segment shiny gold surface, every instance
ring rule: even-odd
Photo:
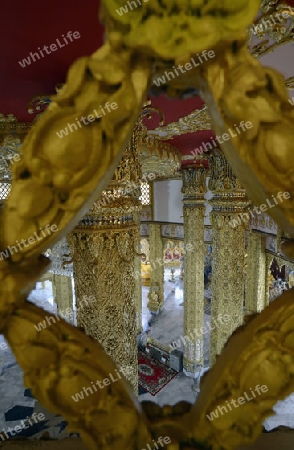
[[[175,146],[173,146],[166,142],[163,142],[156,137],[152,136],[146,135],[141,137],[139,144],[140,159],[142,164],[142,171],[146,174],[154,174],[154,177],[159,178],[169,178],[175,174],[180,169],[181,161],[181,155]]]
[[[255,22],[248,29],[249,38],[248,40],[248,44],[253,55],[258,58],[266,54],[274,51],[284,45],[294,43],[294,33],[293,29],[294,21],[294,9],[282,2],[278,1],[266,1],[261,7],[261,14]],[[286,15],[289,17],[284,17]]]
[[[248,236],[247,259],[247,264],[245,284],[245,309],[249,312],[261,312],[268,304],[268,299],[265,292],[266,284],[266,278],[267,274],[266,267],[265,238],[260,234],[251,231]]]
[[[211,114],[214,129],[220,137],[230,129],[234,130],[234,124],[239,124],[243,121],[252,123],[252,127],[237,135],[221,145],[225,154],[238,177],[243,183],[248,193],[255,205],[261,205],[279,192],[289,192],[290,198],[281,203],[267,212],[287,232],[293,235],[294,223],[293,182],[292,178],[293,164],[292,151],[294,132],[293,126],[294,110],[288,101],[288,97],[283,76],[276,71],[268,67],[264,68],[250,54],[247,48],[240,42],[223,49],[221,58],[216,58],[211,65],[203,67],[202,77],[199,81]]]
[[[202,370],[203,362],[203,337],[200,330],[203,326],[204,318],[204,230],[205,201],[204,196],[206,192],[206,182],[207,170],[203,169],[186,169],[182,171],[183,177],[183,183],[182,192],[184,196],[183,201],[184,229],[184,239],[185,249],[188,245],[193,246],[191,250],[185,252],[184,259],[184,335],[193,337],[185,344],[184,367],[185,371],[190,375],[194,375]]]
[[[134,277],[135,273],[140,270],[139,248],[140,244],[140,220],[141,204],[138,198],[138,191],[139,181],[142,175],[141,165],[138,152],[138,122],[110,183],[104,193],[104,200],[98,199],[79,224],[68,237],[73,257],[77,307],[77,325],[83,328],[88,335],[100,342],[106,352],[123,372],[126,378],[131,384],[136,396],[138,391],[137,334],[141,329],[142,305],[142,297],[140,277]],[[84,298],[92,298],[96,299],[84,308]],[[128,186],[132,187],[124,195],[123,188]]]
[[[122,370],[136,394],[138,389],[137,348],[136,341],[137,329],[136,312],[137,304],[134,297],[135,293],[135,281],[133,275],[135,269],[136,243],[138,239],[138,227],[124,227],[120,230],[110,228],[106,230],[93,229],[89,226],[81,231],[74,230],[68,237],[71,248],[74,248],[73,258],[77,308],[77,325],[85,330],[86,334],[98,341],[120,370]],[[79,307],[84,304],[84,298],[90,298],[94,296],[96,300],[85,306]]]
[[[226,1],[219,3],[214,1],[198,0],[193,2],[185,1],[173,1],[150,0],[147,2],[143,2],[141,7],[121,16],[115,11],[120,7],[125,5],[124,0],[109,0],[103,2],[103,11],[102,18],[105,23],[110,41],[120,38],[128,48],[139,49],[145,48],[148,54],[163,60],[172,60],[207,49],[212,48],[221,40],[230,42],[242,38],[245,29],[252,21],[259,8],[260,0],[241,0],[237,3]]]
[[[147,306],[150,312],[156,314],[161,310],[164,304],[164,270],[163,249],[163,245],[161,235],[161,224],[151,223],[150,222],[149,227],[150,234],[149,235],[150,261],[150,289],[148,295],[148,301]]]
[[[13,244],[21,237],[25,239],[34,236],[34,232],[48,224],[57,224],[59,232],[64,231],[77,222],[76,212],[82,217],[105,186],[112,175],[126,145],[145,96],[150,70],[146,56],[133,59],[131,50],[120,51],[119,43],[116,55],[108,42],[103,47],[90,57],[81,58],[70,67],[66,84],[55,98],[24,141],[21,160],[13,166],[13,175],[14,181],[11,194],[5,206],[5,213],[2,218],[2,228],[1,245],[4,249]],[[68,123],[74,123],[76,117],[89,116],[95,109],[102,114],[100,106],[107,101],[117,104],[117,108],[106,114],[101,119],[77,129],[60,139],[56,133],[66,128]],[[56,233],[25,248],[10,257],[12,261],[23,261],[26,257],[31,258],[53,244],[60,236]],[[21,208],[16,208],[22,195]],[[13,221],[17,226],[11,227]]]
[[[64,318],[69,323],[74,324],[73,298],[72,281],[71,276],[69,276],[58,274],[53,274],[53,285],[54,299],[57,306],[58,315]]]
[[[220,3],[212,0],[191,2],[150,0],[137,9],[119,17],[115,10],[124,4],[125,0],[106,0],[102,5],[109,41],[92,56],[79,59],[70,69],[66,85],[28,135],[23,145],[21,161],[15,165],[12,193],[0,217],[0,246],[2,252],[19,239],[26,238],[48,223],[57,225],[58,232],[0,261],[0,326],[24,372],[25,383],[42,404],[56,414],[61,414],[92,450],[143,449],[158,437],[168,435],[172,441],[168,448],[174,450],[185,447],[233,450],[242,444],[249,444],[260,435],[263,420],[271,414],[274,403],[293,392],[294,350],[294,290],[284,294],[231,338],[211,371],[205,376],[199,398],[193,406],[184,402],[162,408],[152,403],[143,404],[144,414],[133,395],[130,384],[122,379],[76,404],[70,397],[97,379],[106,377],[117,368],[99,344],[62,320],[39,332],[33,326],[44,319],[47,314],[25,300],[40,274],[48,269],[48,261],[39,255],[75,225],[106,187],[129,140],[152,76],[152,58],[172,64],[187,61],[191,55],[212,46],[218,56],[208,64],[170,85],[174,91],[195,86],[202,88],[216,132],[222,134],[237,121],[253,121],[253,129],[223,144],[223,150],[238,177],[246,186],[256,204],[262,203],[268,195],[287,190],[293,195],[292,121],[294,116],[286,94],[283,78],[273,70],[262,68],[250,54],[242,41],[245,31],[257,12],[259,0],[224,1]],[[227,291],[227,298],[237,294],[231,313],[236,326],[240,302],[240,278],[243,262],[243,229],[229,227],[227,218],[242,210],[247,200],[241,193],[224,195],[223,190],[237,188],[236,178],[222,176],[219,185],[216,179],[213,190],[217,192],[220,212],[215,212],[215,241],[224,245],[219,263],[226,263],[225,250],[230,265],[237,264],[236,277],[229,280],[238,284]],[[97,218],[101,230],[96,239],[103,248],[102,254],[106,257],[106,247],[110,245],[109,258],[112,263],[125,262],[128,270],[131,266],[127,251],[133,256],[135,238],[130,236],[137,225],[124,229],[121,222],[119,201],[117,217]],[[56,134],[77,116],[87,115],[107,101],[118,103],[118,109],[87,127],[83,127],[60,140]],[[268,386],[268,393],[211,421],[207,417],[217,406],[241,396],[257,384]],[[290,235],[294,226],[293,201],[289,200],[269,212]],[[85,238],[87,225],[85,221],[76,232],[91,246],[91,239]],[[227,303],[222,287],[221,309]],[[232,202],[234,214],[224,210]],[[91,249],[91,257],[98,258],[94,245]],[[124,209],[134,206],[131,201]],[[219,339],[224,344],[226,335]]]
[[[249,202],[244,188],[233,172],[222,152],[216,149],[210,158],[210,174],[209,187],[214,195],[209,202],[212,207],[211,215],[212,229],[212,277],[211,322],[213,326],[210,337],[210,366],[215,363],[216,356],[220,354],[227,340],[236,328],[243,324],[244,283],[245,253],[245,232],[248,225],[248,219],[240,215],[246,212]],[[225,315],[229,316],[227,322],[222,319]]]
[[[175,136],[191,133],[202,130],[208,130],[212,128],[211,119],[208,110],[206,106],[202,108],[194,111],[186,116],[182,117],[176,122],[170,123],[167,125],[156,128],[148,131],[148,136],[155,136],[159,139],[171,139]]]

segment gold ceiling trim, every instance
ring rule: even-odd
[[[138,145],[138,149],[142,166],[142,173],[153,173],[158,178],[169,178],[175,175],[180,168],[181,164],[181,154],[176,147],[168,143],[164,142],[153,136],[149,136],[142,133],[139,138]]]
[[[32,123],[28,122],[19,122],[17,118],[17,117],[12,114],[4,115],[5,114],[0,114],[0,134],[6,134],[14,132],[21,134],[26,134],[31,127],[32,127]]]
[[[200,154],[195,156],[191,155],[182,155],[181,159],[183,160],[181,161],[188,161],[186,160],[196,161],[203,160],[207,161],[209,159],[207,158],[208,154],[206,153],[204,154]]]
[[[211,118],[209,114],[208,110],[206,106],[202,107],[204,108],[194,110],[193,112],[186,116],[179,118],[178,122],[173,122],[165,126],[159,127],[153,130],[148,130],[148,136],[156,136],[156,138],[162,140],[171,139],[175,136],[177,136],[198,131],[210,130],[212,129]]]

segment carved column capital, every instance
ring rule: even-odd
[[[227,160],[222,150],[218,149],[214,149],[212,153],[207,156],[210,166],[210,178],[208,187],[212,191],[243,191],[244,187],[240,181],[237,178]]]
[[[204,195],[206,192],[206,181],[207,175],[208,170],[204,168],[188,168],[182,170],[182,175],[183,181],[182,192],[185,197],[194,197],[198,198],[202,194]]]

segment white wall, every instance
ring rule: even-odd
[[[182,202],[183,196],[181,192],[182,184],[182,180],[168,180],[164,181],[154,181],[154,221],[177,223],[183,223],[183,207]]]

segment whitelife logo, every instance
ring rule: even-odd
[[[86,117],[82,116],[80,119],[76,118],[77,124],[75,123],[68,123],[66,128],[61,130],[59,131],[61,132],[56,132],[56,133],[60,139],[64,137],[69,135],[69,132],[77,131],[79,125],[79,128],[82,128],[81,120],[84,126],[85,125],[89,125],[89,123],[93,122],[98,119],[101,119],[103,115],[104,117],[108,111],[109,114],[112,110],[114,110],[118,108],[118,106],[116,102],[109,103],[111,102],[106,102],[104,106],[100,105],[100,109],[102,113],[103,114],[97,114],[99,113],[95,110],[93,111],[94,115],[95,113],[96,119],[93,114],[91,114]],[[104,109],[105,107],[107,110],[106,112]]]
[[[222,314],[219,314],[217,319],[213,319],[213,323],[207,322],[206,321],[205,326],[199,329],[196,328],[187,335],[183,336],[182,334],[179,339],[169,344],[172,349],[180,348],[183,342],[184,346],[185,345],[190,342],[194,342],[196,340],[195,339],[199,338],[210,331],[214,330],[220,326],[221,325],[227,324],[230,320],[230,316],[226,314],[223,317]],[[221,323],[217,323],[218,320]],[[214,323],[215,327],[212,326]],[[195,333],[195,336],[192,334]]]
[[[69,39],[71,43],[72,41],[73,43],[73,39],[78,39],[81,37],[79,32],[77,31],[73,32],[69,31],[66,36],[62,35],[63,41],[64,43],[60,42],[60,40],[56,38],[56,44],[57,42],[58,46],[54,43],[53,43],[49,46],[44,45],[42,49],[39,46],[38,49],[39,51],[35,53],[30,52],[29,56],[21,61],[18,61],[22,68],[24,68],[29,65],[33,62],[36,62],[36,58],[39,60],[45,56],[50,54],[54,52],[60,48],[64,47],[70,43],[66,40]],[[50,51],[48,50],[50,47]],[[46,52],[45,54],[44,56],[44,52]]]
[[[162,85],[166,84],[166,77],[169,82],[172,76],[173,80],[176,76],[180,76],[180,74],[192,69],[194,65],[194,67],[198,67],[210,58],[214,58],[215,54],[213,50],[207,51],[208,50],[203,50],[200,57],[199,53],[198,55],[197,53],[198,62],[196,62],[194,58],[191,58],[190,62],[189,62],[184,65],[179,64],[177,67],[173,66],[174,71],[172,72],[165,71],[164,76],[160,77],[157,78],[157,80],[153,80],[153,82],[158,88],[162,83]],[[205,61],[202,60],[204,59]],[[181,73],[178,72],[180,71]]]
[[[244,397],[239,397],[236,401],[235,399],[231,399],[230,403],[227,400],[226,402],[226,406],[221,406],[219,405],[211,414],[207,414],[206,417],[211,421],[217,418],[219,418],[219,411],[223,416],[224,412],[228,414],[228,407],[231,412],[232,410],[231,403],[235,408],[239,407],[241,405],[245,404],[246,400],[248,402],[257,397],[255,393],[256,391],[259,396],[260,394],[268,392],[268,387],[265,385],[259,386],[261,385],[256,385],[255,387],[255,392],[250,388],[251,393],[252,397],[248,396],[246,392],[244,392]]]
[[[263,212],[266,212],[270,207],[270,209],[276,206],[280,203],[281,203],[285,200],[288,200],[291,196],[289,192],[280,192],[276,194],[277,198],[273,195],[272,194],[272,199],[265,199],[267,204],[261,204],[259,207],[255,206],[253,207],[253,211],[259,215]],[[250,218],[254,218],[254,214],[250,208],[249,207],[248,212],[240,214],[238,218],[234,219],[232,219],[229,223],[232,228],[234,228],[239,225],[240,225],[242,220],[245,224]],[[271,203],[271,200],[273,200],[274,203]]]
[[[14,243],[19,247],[17,248],[16,246],[12,245],[13,246],[8,246],[6,250],[0,252],[0,260],[3,260],[3,257],[8,258],[16,253],[18,253],[19,250],[22,251],[24,247],[27,247],[34,244],[37,240],[39,241],[57,231],[58,231],[58,228],[56,224],[51,225],[47,224],[44,229],[44,231],[41,227],[40,229],[42,236],[40,237],[35,231],[34,236],[30,236],[26,241],[26,239],[22,239],[20,243],[18,240]]]
[[[247,130],[252,128],[253,126],[252,122],[248,121],[246,123],[242,121],[238,124],[240,125],[234,124],[234,127],[233,131],[230,127],[227,131],[229,131],[220,136],[218,135],[217,134],[215,138],[211,137],[211,138],[213,145],[209,142],[202,142],[201,146],[191,151],[191,154],[196,157],[197,156],[203,154],[203,153],[213,149],[214,148],[220,146],[217,144],[223,144],[225,140],[226,141],[230,140],[233,137],[235,137],[239,135]]]
[[[116,12],[121,16],[129,12],[128,5],[131,11],[134,8],[132,7],[137,8],[142,5],[142,4],[141,0],[138,0],[137,1],[137,5],[135,1],[129,1],[123,6],[118,10],[117,8]],[[145,4],[146,3],[150,0],[142,0]]]
[[[6,430],[2,429],[4,430],[0,433],[0,437],[4,442],[6,437],[7,440],[8,438],[16,436],[16,433],[20,433],[23,430],[25,430],[34,425],[38,423],[38,419],[40,421],[44,421],[45,417],[43,413],[36,414],[38,413],[34,412],[31,417],[31,418],[28,417],[20,422],[21,424],[14,427],[8,427]],[[29,426],[27,426],[25,422],[25,420],[27,420],[29,424]],[[34,420],[34,423],[31,422],[31,420]],[[10,437],[8,434],[9,432],[11,435]],[[3,433],[5,435],[5,439],[3,435]]]
[[[255,36],[257,36],[262,33],[263,33],[267,30],[271,30],[272,26],[277,24],[276,18],[277,19],[281,22],[279,23],[284,22],[284,20],[289,18],[290,16],[291,18],[291,14],[287,12],[284,12],[280,13],[276,12],[276,13],[272,15],[267,19],[262,19],[262,23],[253,27],[252,26],[252,31]],[[290,10],[290,7],[286,7],[289,8]]]
[[[122,378],[120,373],[121,371],[124,376],[127,371],[128,370],[120,369],[115,369],[116,374],[119,378],[115,378],[110,372],[109,377],[110,378],[106,378],[101,381],[102,380],[96,380],[96,382],[91,381],[92,386],[84,387],[83,386],[83,390],[76,394],[71,396],[74,401],[77,402],[85,399],[84,392],[87,396],[95,394],[93,393],[98,391],[98,390],[95,385],[99,386],[100,389],[104,389],[104,387],[108,386],[112,383],[116,382]]]
[[[67,308],[67,309],[62,312],[63,311],[58,311],[58,315],[56,316],[54,315],[46,316],[44,321],[34,325],[35,329],[39,332],[46,328],[57,321],[60,321],[60,317],[61,318],[67,321],[72,318],[73,312],[72,308]],[[85,306],[87,307],[89,306],[89,302],[92,303],[96,301],[96,299],[94,295],[90,296],[86,296],[84,295],[82,300],[78,302],[78,307],[80,312]],[[52,324],[51,322],[52,319]]]

